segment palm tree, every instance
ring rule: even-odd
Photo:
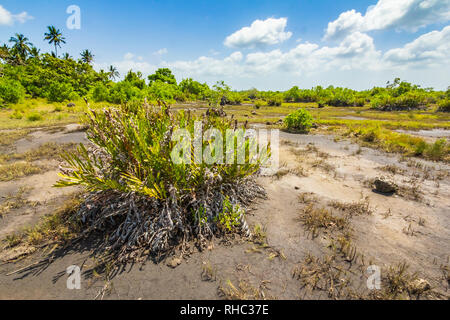
[[[40,49],[37,48],[33,46],[30,51],[30,56],[33,58],[39,58],[40,54]]]
[[[69,53],[65,53],[63,56],[63,59],[66,60],[72,59],[72,58]]]
[[[65,39],[59,29],[57,29],[53,26],[48,26],[48,33],[45,33],[44,36],[44,40],[48,40],[50,45],[51,44],[53,43],[55,47],[55,55],[57,58],[57,47],[61,47],[61,43],[66,44]]]
[[[81,57],[81,60],[85,63],[89,64],[93,61],[94,55],[87,49],[80,53]]]
[[[117,69],[117,68],[111,65],[109,68],[109,78],[112,80],[114,80],[121,75],[119,73]]]
[[[22,60],[25,60],[27,55],[30,50],[30,46],[32,46],[32,44],[28,41],[29,39],[22,34],[18,34],[16,33],[15,37],[11,37],[9,41],[10,42],[14,43],[13,48],[12,48],[18,55]]]

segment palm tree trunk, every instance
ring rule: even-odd
[[[55,53],[56,57],[58,57],[57,52],[57,46],[55,42]]]

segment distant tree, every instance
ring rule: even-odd
[[[33,58],[37,58],[37,60],[40,56],[40,49],[37,48],[33,46],[30,51],[29,54],[30,52],[30,57]]]
[[[94,55],[87,49],[80,53],[82,62],[83,62],[87,64],[91,64],[92,63],[94,59]]]
[[[68,60],[72,59],[72,58],[69,53],[64,53],[62,57],[63,57],[64,60]]]
[[[111,65],[109,68],[109,78],[112,80],[114,80],[120,76],[120,74],[117,69],[117,68]]]
[[[227,93],[225,92],[231,91],[230,85],[229,87],[223,80],[221,81],[217,81],[215,85],[213,85],[213,88],[217,91],[223,93]]]
[[[22,34],[16,34],[15,37],[11,37],[9,41],[10,42],[14,43],[14,44],[12,48],[13,52],[17,54],[17,55],[22,61],[26,60],[26,58],[31,49],[29,47],[33,45],[28,41],[29,39]]]
[[[125,75],[124,81],[129,83],[133,86],[138,88],[142,90],[146,85],[145,81],[141,72],[140,71],[134,72],[131,70],[129,70],[129,71],[126,76]]]
[[[156,73],[149,76],[148,75],[149,85],[158,80],[168,84],[177,84],[175,77],[170,69],[166,68],[160,68],[155,72]]]
[[[57,58],[57,48],[62,46],[60,45],[62,44],[66,44],[65,39],[59,29],[57,29],[53,26],[48,26],[48,32],[44,34],[44,40],[46,40],[51,44],[53,43],[55,47],[55,55]]]

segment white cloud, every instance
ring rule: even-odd
[[[214,55],[212,56],[216,56],[220,54],[221,53],[213,49],[212,48],[209,52],[209,54]]]
[[[224,43],[227,47],[242,48],[253,48],[277,44],[286,41],[292,36],[292,32],[286,32],[285,30],[287,23],[287,18],[281,18],[277,19],[273,18],[269,18],[263,21],[261,20],[255,20],[250,27],[245,27],[232,34],[225,39]]]
[[[403,67],[417,66],[421,67],[425,67],[443,65],[450,63],[450,26],[448,26],[439,31],[432,31],[421,36],[401,48],[392,49],[385,53],[384,58],[386,61],[394,65],[399,65]]]
[[[6,9],[1,5],[0,6],[0,25],[9,25],[9,26],[13,25],[16,21],[20,23],[24,23],[28,20],[33,19],[33,17],[28,14],[28,13],[24,11],[24,12],[17,14],[13,14]]]
[[[124,56],[124,60],[129,60],[133,59],[135,55],[134,54],[129,52],[130,53],[126,53]]]
[[[360,13],[353,10],[343,12],[336,20],[329,23],[324,38],[328,40],[336,39],[340,39],[355,31],[366,32],[377,30],[392,29],[400,29],[412,31],[417,31],[420,27],[439,22],[445,22],[450,20],[450,0],[379,0],[377,4],[368,8],[364,16]]]
[[[165,48],[163,48],[153,53],[156,55],[163,55],[168,53],[168,50]]]
[[[255,52],[244,55],[238,51],[223,59],[218,59],[207,57],[201,57],[193,61],[187,61],[165,62],[165,66],[171,68],[177,73],[184,75],[214,77],[218,78],[227,77],[259,77],[279,73],[295,75],[321,72],[332,69],[346,70],[351,69],[379,69],[381,53],[376,50],[372,38],[367,35],[358,32],[346,37],[337,47],[320,47],[316,44],[310,43],[301,43],[292,49],[285,52],[278,49],[267,52]]]
[[[240,63],[243,58],[242,52],[235,52],[224,59],[218,59],[202,56],[195,60],[191,61],[162,62],[163,67],[168,67],[178,72],[183,76],[188,76],[201,75],[217,77],[225,76],[229,76],[241,74],[240,67]]]

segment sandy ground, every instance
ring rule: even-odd
[[[354,203],[363,201],[369,205],[371,213],[351,217],[352,243],[357,252],[355,260],[350,262],[340,259],[335,264],[340,268],[344,268],[351,283],[347,286],[364,298],[369,292],[366,285],[368,265],[378,265],[383,270],[402,262],[407,262],[410,272],[417,272],[418,277],[430,282],[432,298],[446,299],[450,297],[448,280],[443,277],[443,269],[449,265],[450,243],[450,166],[416,159],[403,160],[398,156],[359,146],[349,141],[339,141],[328,135],[298,135],[281,133],[280,171],[274,177],[259,177],[258,181],[267,191],[267,199],[257,199],[248,210],[247,219],[251,227],[261,225],[266,237],[266,247],[241,239],[225,243],[215,238],[208,250],[201,252],[195,250],[176,268],[168,267],[165,262],[155,264],[149,261],[143,266],[135,265],[116,276],[109,282],[88,272],[94,261],[90,255],[96,243],[86,243],[70,248],[50,264],[37,265],[22,272],[10,273],[41,260],[44,255],[39,251],[17,262],[0,264],[0,299],[214,299],[223,298],[220,288],[230,289],[230,281],[242,295],[253,296],[248,292],[258,292],[259,297],[282,299],[328,299],[334,297],[325,290],[311,290],[303,285],[292,274],[308,256],[325,257],[331,253],[330,244],[339,235],[332,230],[323,230],[314,238],[301,220],[303,209],[311,203],[317,207],[328,207],[334,200],[343,203]],[[34,186],[27,194],[27,199],[40,203],[34,207],[14,210],[0,219],[0,238],[37,222],[42,215],[50,213],[74,190],[55,189],[51,187],[56,180],[57,166],[54,162],[55,170],[9,182],[0,183],[0,194],[15,193],[20,186]],[[83,132],[71,132],[67,130],[55,133],[35,132],[31,137],[16,142],[15,149],[23,152],[32,146],[49,141],[63,142],[84,142]],[[403,194],[388,196],[373,192],[369,180],[383,176],[390,178],[406,190]],[[72,265],[80,266],[83,274],[80,290],[68,290],[66,268]],[[395,173],[382,170],[386,166],[395,167]],[[0,258],[10,254],[6,248],[0,251]]]

